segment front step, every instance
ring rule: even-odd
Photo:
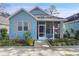
[[[34,48],[35,47],[49,47],[49,44],[48,46],[47,41],[43,40],[38,40],[36,41],[35,42]]]

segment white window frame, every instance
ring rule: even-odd
[[[23,22],[22,21],[18,21],[17,24],[17,30],[20,32],[23,31]],[[18,25],[19,27],[18,23],[21,22],[22,22],[22,30],[20,31],[18,29]]]
[[[29,25],[27,21],[17,21],[17,31],[19,32],[23,31],[26,32],[29,31]],[[22,30],[20,31],[18,29],[18,22],[22,22]],[[28,30],[26,31],[24,29],[24,22],[26,22],[28,27]]]
[[[27,21],[24,21],[23,24],[23,31],[27,32],[29,29],[29,27],[28,22]],[[24,23],[25,22],[27,23],[27,28],[28,27],[27,31],[24,30]]]

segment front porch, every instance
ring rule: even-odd
[[[40,40],[45,40],[49,38],[49,39],[62,38],[63,38],[63,22],[61,21],[38,21],[37,24],[37,39]]]

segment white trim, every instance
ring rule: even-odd
[[[63,33],[64,35],[63,30],[63,22],[61,20],[60,25],[60,38],[63,38]]]
[[[25,32],[29,31],[29,23],[27,21],[23,21],[23,31]],[[24,30],[24,22],[28,23],[27,24],[27,28],[28,27],[27,31]]]
[[[46,38],[46,27],[45,29],[46,25],[44,24],[38,24],[38,40],[45,40]],[[44,37],[40,37],[39,34],[39,26],[44,26]]]
[[[55,31],[54,26],[54,21],[53,23],[53,41],[55,37],[55,36],[54,29]]]
[[[29,29],[27,31],[24,31],[24,22],[25,22],[29,23],[26,21],[17,21],[17,30],[18,32],[22,32],[23,30],[23,32],[25,32],[29,31]],[[18,31],[18,22],[22,22],[22,27],[22,31],[21,31]],[[29,28],[29,26],[28,24],[28,28]]]
[[[46,20],[45,22],[45,38],[46,36]]]
[[[24,31],[23,30],[23,22],[21,21],[17,21],[17,30],[19,32]],[[22,22],[22,30],[20,31],[18,29],[18,25],[19,23],[18,22]]]
[[[65,21],[65,19],[54,19],[56,18],[48,19],[38,19],[37,17],[37,21]]]

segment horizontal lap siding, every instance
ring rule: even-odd
[[[30,28],[29,29],[31,33],[32,38],[37,39],[37,21],[34,19],[36,18],[34,18],[27,13],[23,12],[21,12],[19,13],[12,18],[10,20],[10,26],[9,24],[10,28],[9,27],[10,31],[9,34],[10,38],[15,38],[17,34],[19,36],[20,36],[21,39],[24,39],[24,35],[25,31],[21,31],[19,32],[15,29],[17,29],[17,23],[16,25],[17,21],[29,22],[28,23]]]

